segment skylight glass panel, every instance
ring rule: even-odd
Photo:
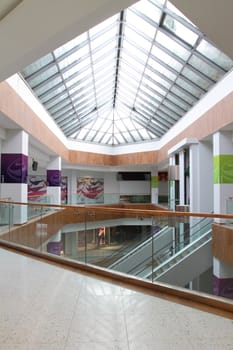
[[[212,44],[208,40],[183,14],[167,1],[163,0],[141,0],[128,9],[121,12],[99,24],[31,64],[22,71],[22,75],[48,111],[66,135],[92,142],[113,145],[135,142],[142,140],[156,139],[164,135],[198,100],[205,93],[229,70],[233,67],[233,61]]]
[[[142,81],[142,84],[146,86],[147,87],[149,87],[154,90],[158,92],[159,94],[164,95],[166,94],[167,90],[158,86],[157,84],[156,86],[156,83],[147,78],[144,77]]]
[[[61,76],[58,76],[54,79],[46,82],[46,84],[42,85],[43,86],[37,88],[35,91],[38,96],[42,96],[40,95],[44,94],[55,86],[62,81]]]
[[[200,43],[197,48],[197,51],[227,71],[228,70],[232,68],[233,64],[233,60],[226,55],[217,48],[205,40],[203,39]]]
[[[110,61],[114,60],[114,64],[115,64],[116,54],[116,46],[115,42],[111,41],[109,41],[109,43],[101,48],[101,49],[93,51],[92,54],[92,60],[94,64],[99,60],[101,60],[105,57],[103,56],[108,56]]]
[[[198,35],[194,32],[181,23],[176,20],[176,19],[169,15],[166,15],[163,22],[163,26],[169,31],[171,32],[183,41],[187,43],[191,46],[193,47],[197,41]]]
[[[28,66],[24,68],[22,72],[25,77],[29,77],[33,74],[37,72],[43,68],[43,67],[47,67],[46,66],[54,61],[53,57],[51,53],[49,53],[49,54],[39,59],[33,63]]]
[[[56,58],[58,58],[69,51],[78,46],[82,43],[86,41],[87,39],[87,34],[85,33],[83,33],[60,47],[55,50],[54,49],[54,54]]]
[[[115,27],[108,31],[102,35],[98,36],[99,37],[93,38],[91,36],[90,41],[91,49],[94,50],[100,46],[101,46],[106,42],[111,39],[114,41],[115,39],[116,41],[116,29]]]
[[[176,41],[170,36],[159,30],[156,36],[156,42],[157,42],[161,45],[167,50],[184,60],[187,60],[190,55],[190,51],[182,45],[180,44]]]
[[[134,129],[134,125],[133,127],[132,122],[130,118],[124,118],[124,124],[128,130],[133,130]]]
[[[122,76],[126,77],[127,76],[133,77],[132,78],[135,82],[139,82],[141,79],[142,73],[137,71],[137,64],[135,68],[135,66],[129,64],[129,65],[123,62],[122,63],[120,67],[121,69],[120,73],[120,77]]]
[[[141,137],[138,131],[134,130],[136,131],[131,131],[132,137],[133,137],[135,141],[141,141]]]
[[[69,102],[71,102],[68,100],[63,100],[63,101],[54,107],[53,107],[49,110],[51,114],[52,114],[56,117],[54,118],[60,118],[58,117],[64,114],[64,113],[69,111],[69,110],[73,109],[73,105],[72,107]]]
[[[99,131],[98,132],[95,136],[93,140],[93,142],[99,143],[103,137],[104,135],[104,133]]]
[[[122,90],[122,89],[124,90],[126,89],[129,93],[130,94],[134,96],[136,94],[137,90],[137,86],[132,84],[131,85],[127,78],[125,80],[123,75],[121,80],[121,76],[119,79],[119,87],[118,92]]]
[[[143,49],[148,52],[150,51],[151,47],[151,41],[147,40],[136,32],[131,28],[126,26],[125,29],[124,33],[125,37],[127,37],[129,41],[133,42],[139,47]]]
[[[118,120],[116,124],[119,131],[123,132],[127,131],[127,129],[125,125],[122,120]]]
[[[148,96],[148,94],[152,96],[151,97],[160,102],[162,101],[163,97],[160,95],[156,93],[155,89],[153,89],[148,86],[141,85],[140,89],[146,93]]]
[[[90,58],[88,58],[84,60],[79,62],[80,63],[76,65],[70,69],[66,71],[62,72],[62,75],[64,79],[68,79],[68,78],[72,77],[72,75],[77,73],[81,73],[81,70],[84,68],[88,69],[91,64]]]
[[[177,77],[176,73],[174,72],[173,72],[154,59],[153,58],[149,58],[148,63],[152,68],[162,74],[168,78],[172,81],[174,81]]]
[[[192,84],[192,81],[189,82],[181,77],[178,77],[177,81],[176,79],[176,84],[182,88],[186,90],[191,93],[191,94],[197,98],[198,98],[206,91],[203,89],[198,88],[198,86],[194,86],[197,84]]]
[[[68,94],[68,93],[64,84],[61,84],[59,87],[57,83],[55,86],[57,86],[56,89],[53,89],[53,88],[48,91],[47,94],[46,94],[41,97],[40,98],[41,101],[46,104],[51,102],[52,103],[58,98],[61,96],[67,96]]]
[[[162,12],[161,9],[160,9],[150,2],[146,0],[143,0],[138,2],[131,7],[132,10],[136,10],[140,12],[144,15],[148,17],[149,19],[153,19],[154,22],[159,23],[161,16]]]
[[[180,116],[175,113],[171,109],[166,106],[161,104],[159,107],[160,108],[156,111],[161,111],[168,115],[172,120],[173,118],[174,123],[175,122],[180,119]],[[157,115],[157,112],[156,113]]]
[[[192,56],[189,60],[189,64],[207,76],[213,80],[216,81],[221,77],[222,73],[220,70],[210,64],[207,63],[198,57],[194,55],[192,55]]]
[[[86,134],[88,133],[88,129],[84,128],[82,128],[78,133],[76,137],[77,138],[85,140]]]
[[[111,101],[111,102],[113,101],[113,97],[111,91],[109,93],[106,89],[106,94],[102,93],[104,94],[97,96],[97,101],[98,105],[104,105],[108,102]]]
[[[167,80],[165,80],[165,77],[163,78],[153,71],[153,69],[152,71],[148,65],[147,68],[145,70],[145,76],[151,77],[155,82],[156,83],[160,84],[166,88],[167,89],[169,89],[171,86],[172,82]]]
[[[145,62],[147,58],[147,54],[144,52],[138,47],[136,47],[134,43],[127,41],[129,40],[124,40],[123,44],[123,48],[124,48],[131,53],[131,55],[136,57],[144,62]]]
[[[155,46],[154,45],[151,52],[152,54],[153,55],[162,62],[166,64],[178,72],[180,72],[183,66],[183,64],[178,61],[168,54],[157,47]]]
[[[163,123],[167,123],[168,126],[169,124],[170,128],[173,124],[174,123],[174,119],[169,116],[164,111],[158,110],[156,112],[156,116],[157,116],[162,119],[159,120],[162,120]]]
[[[106,119],[104,124],[102,126],[101,131],[103,132],[107,132],[112,125],[112,118],[110,119]]]
[[[129,143],[134,141],[131,136],[129,132],[124,132],[126,133],[122,133],[122,136],[128,141],[126,142],[130,142]]]
[[[32,88],[35,88],[40,84],[47,81],[50,78],[55,75],[58,71],[56,65],[52,65],[50,68],[37,75],[31,79],[30,80],[30,84]]]
[[[121,84],[120,88],[118,89],[117,94],[123,95],[123,96],[125,95],[129,97],[130,99],[134,99],[135,97],[136,90],[135,92],[126,87]]]
[[[97,62],[95,62],[93,66],[93,70],[96,71],[104,67],[105,69],[109,67],[114,67],[114,62],[106,55],[103,59]]]
[[[117,134],[117,139],[120,144],[126,143],[125,142],[125,140],[121,134],[119,134],[121,133]]]
[[[168,95],[166,96],[168,100],[169,100],[175,104],[177,105],[184,110],[186,110],[187,111],[190,107],[190,105],[186,103],[182,99],[175,96],[173,94],[169,93],[170,94],[166,94]]]
[[[143,93],[140,89],[137,94],[137,99],[139,99],[145,103],[151,106],[155,107],[157,106],[156,101],[151,98],[150,96],[143,94]]]
[[[186,67],[185,67],[182,72],[182,74],[190,80],[195,82],[195,84],[199,85],[201,87],[206,90],[211,86],[211,82],[209,80],[205,79],[200,75],[199,75],[190,69]]]
[[[54,100],[50,101],[52,102],[45,103],[46,107],[46,108],[50,109],[48,108],[51,108],[56,104],[68,98],[68,94],[65,94],[65,95],[58,97]]]
[[[94,130],[98,130],[102,127],[104,122],[105,122],[105,119],[101,118],[97,118],[97,119],[94,124],[93,126]]]
[[[165,106],[169,107],[170,110],[174,111],[177,115],[182,116],[184,114],[184,110],[181,110],[183,109],[179,107],[179,106],[172,103],[168,100],[167,99],[163,101],[165,102],[163,102]]]
[[[137,24],[137,28],[138,28],[152,38],[154,38],[155,32],[156,32],[156,28],[150,23],[136,14],[129,10],[127,10],[126,13],[126,22],[131,24],[133,25]]]
[[[108,144],[108,142],[111,142],[111,136],[113,135],[106,133],[105,134],[102,141],[103,143]]]
[[[86,140],[88,141],[92,141],[92,140],[96,134],[96,132],[92,130],[89,130],[88,135],[87,133]]]
[[[176,95],[181,97],[184,100],[191,105],[197,100],[194,96],[191,96],[191,94],[186,93],[180,89],[175,85],[171,88],[171,91],[175,93]]]
[[[78,64],[83,57],[89,53],[89,49],[88,45],[85,46],[76,51],[70,55],[66,57],[62,60],[58,62],[59,68],[62,69],[63,69],[68,66],[76,62]]]

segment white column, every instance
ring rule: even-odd
[[[28,166],[28,135],[25,131],[11,130],[7,132],[6,137],[2,144],[1,165],[1,197],[10,197],[11,201],[19,202],[23,202],[27,203],[27,188]],[[27,205],[15,205],[14,208],[13,219],[13,223],[21,224],[27,221]]]
[[[214,149],[213,147],[214,165],[214,213],[227,213],[227,200],[233,196],[233,154],[232,131],[223,131],[213,134],[213,141]]]
[[[47,192],[49,203],[54,204],[61,204],[61,157],[57,157],[52,159],[47,167]]]
[[[151,172],[151,203],[154,204],[158,204],[158,170],[154,168]]]
[[[169,178],[169,209],[175,211],[176,200],[175,195],[175,180]],[[171,166],[175,165],[175,157],[174,155],[169,158],[169,166]]]
[[[216,132],[213,136],[213,148],[214,180],[214,213],[226,213],[233,214],[233,213],[228,212],[228,207],[227,205],[233,195],[233,154],[232,131],[222,131],[220,132]],[[214,259],[213,263],[214,285],[214,294],[226,297],[233,299],[233,270],[232,266],[229,266],[215,258]]]
[[[184,149],[182,149],[179,153],[179,205],[182,205],[186,204],[185,201],[185,179],[184,174],[185,170],[184,157]]]
[[[70,184],[70,196],[71,196],[70,200],[71,204],[77,204],[77,170],[72,170]]]
[[[197,212],[205,212],[209,213],[213,211],[213,165],[212,156],[213,152],[212,149],[212,145],[208,142],[199,142],[198,144],[194,144],[190,145],[190,207],[190,211]]]

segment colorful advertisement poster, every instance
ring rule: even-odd
[[[77,185],[77,203],[80,204],[87,204],[104,203],[104,179],[102,178],[82,177],[83,178],[78,178]]]
[[[28,199],[29,201],[40,202],[38,203],[43,202],[43,196],[44,198],[47,194],[47,177],[44,175],[32,175],[28,176]],[[61,179],[60,183],[61,189],[61,204],[67,204],[67,186],[68,180],[67,176],[62,176]]]
[[[46,176],[40,175],[33,175],[28,177],[28,200],[32,201],[39,202],[41,201],[41,197],[45,196],[47,193],[47,187]]]

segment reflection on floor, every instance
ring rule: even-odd
[[[77,350],[111,350],[115,349],[130,350],[174,350],[178,349],[193,350],[233,350],[233,321],[231,320],[138,292],[67,270],[1,249],[0,250],[0,335],[1,349],[6,350]]]

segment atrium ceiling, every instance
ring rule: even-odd
[[[66,136],[71,139],[115,146],[116,145],[160,139],[194,104],[225,74],[232,68],[233,61],[211,43],[209,39],[190,21],[170,3],[163,0],[142,0],[127,9],[97,25],[64,45],[59,47],[23,69],[21,73],[27,83]]]

